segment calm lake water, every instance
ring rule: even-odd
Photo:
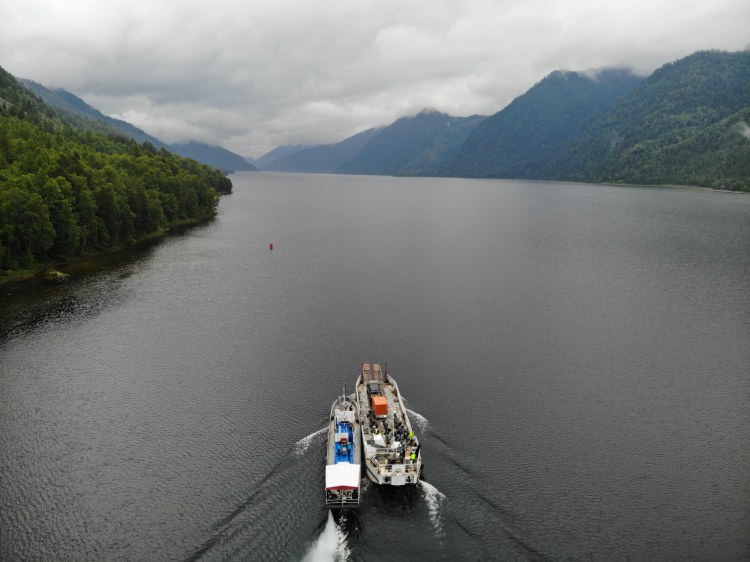
[[[237,174],[233,194],[222,199],[217,220],[166,240],[59,287],[30,289],[0,298],[0,560],[391,560],[747,560],[750,556],[750,196],[689,190],[503,181],[276,174]],[[334,523],[323,506],[324,428],[332,401],[345,384],[351,392],[361,362],[385,362],[400,385],[423,443],[426,482],[411,490],[366,488],[359,513]]]

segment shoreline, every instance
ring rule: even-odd
[[[750,191],[733,190],[711,187],[693,185],[671,184],[638,184],[607,182],[593,182],[570,180],[544,179],[518,178],[500,178],[486,177],[466,178],[450,176],[436,176],[439,177],[449,177],[453,179],[460,179],[497,180],[538,182],[542,183],[565,184],[578,184],[599,185],[609,187],[651,188],[660,189],[676,189],[702,191],[729,194],[739,194],[750,195]],[[431,177],[429,176],[394,176],[397,177]]]
[[[3,289],[29,287],[34,285],[53,284],[43,278],[48,270],[56,270],[67,274],[65,270],[82,266],[89,262],[93,263],[102,261],[142,250],[156,242],[173,235],[180,235],[191,228],[209,223],[215,219],[215,216],[205,218],[182,221],[138,239],[131,244],[117,246],[104,250],[92,252],[85,255],[58,260],[51,259],[40,262],[29,268],[18,270],[6,270],[0,271],[0,285]],[[71,275],[70,281],[76,276]]]

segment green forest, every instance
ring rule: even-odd
[[[602,181],[636,184],[671,184],[694,185],[737,191],[750,191],[750,140],[745,129],[750,118],[750,51],[734,53],[707,51],[697,53],[661,67],[572,143],[564,162],[560,166],[559,177],[576,181]]]
[[[578,73],[554,72],[492,117],[456,118],[429,110],[373,132],[346,149],[335,153],[333,159],[349,158],[325,171],[370,174],[441,175],[465,177],[498,177],[640,184],[680,184],[750,192],[750,52],[702,51],[665,65],[644,79],[622,70],[601,71],[594,78]],[[231,192],[231,182],[218,170],[172,153],[148,141],[139,142],[110,125],[72,112],[52,108],[0,67],[0,276],[123,247],[176,226],[214,217],[220,193]],[[306,162],[321,162],[321,155],[312,151]],[[305,171],[306,167],[293,166],[291,171]],[[305,161],[301,152],[293,162]]]
[[[665,185],[689,185],[736,191],[750,191],[750,52],[702,51],[661,67],[644,79],[622,70],[602,70],[594,78],[580,73],[552,73],[506,107],[478,125],[441,173],[454,176],[539,179],[604,183]]]
[[[750,193],[750,51],[737,52],[701,51],[660,67],[648,77],[636,75],[631,70],[612,68],[589,72],[554,71],[492,116],[460,118],[432,111],[400,119],[386,127],[371,131],[368,141],[347,155],[334,149],[356,138],[333,145],[316,146],[265,162],[259,158],[260,168],[279,171],[440,176],[574,181],[600,183],[697,186]],[[337,165],[321,171],[319,155],[335,153],[341,159]]]
[[[3,271],[33,268],[41,264],[58,262],[126,246],[175,226],[209,219],[215,215],[219,194],[231,192],[231,181],[217,170],[146,143],[141,144],[127,137],[83,130],[76,127],[19,84],[15,78],[0,68],[0,267]]]

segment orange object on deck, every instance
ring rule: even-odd
[[[386,398],[382,396],[372,396],[372,402],[373,410],[376,416],[386,416],[388,413],[388,403]]]

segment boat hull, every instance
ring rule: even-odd
[[[379,364],[363,364],[361,373],[357,380],[356,389],[356,396],[360,414],[365,468],[368,480],[380,485],[401,486],[418,484],[421,471],[421,447],[412,427],[395,379],[382,371]]]
[[[346,509],[357,508],[359,504],[361,485],[361,458],[362,454],[361,439],[361,431],[357,404],[351,397],[341,396],[334,401],[329,422],[326,463],[325,484],[325,498],[326,506],[331,509]]]

